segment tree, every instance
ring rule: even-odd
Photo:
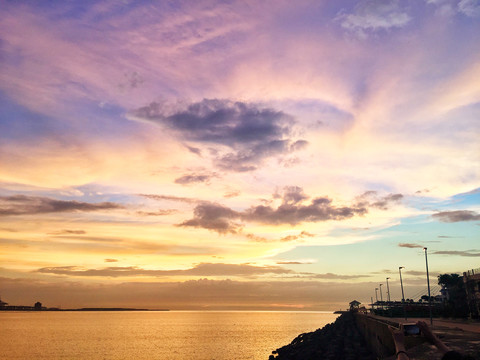
[[[468,317],[468,305],[463,281],[463,277],[458,274],[442,274],[438,276],[438,284],[442,286],[446,293],[446,300],[444,304],[444,316],[453,317]]]

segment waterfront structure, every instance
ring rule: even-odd
[[[4,309],[8,304],[8,303],[2,301],[0,297],[0,309]]]
[[[360,301],[354,300],[349,303],[350,309],[350,311],[358,311],[359,307],[359,305],[362,303],[358,302]]]

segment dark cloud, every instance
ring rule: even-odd
[[[103,260],[108,263],[114,262],[118,262],[118,260],[116,259],[107,258]]]
[[[466,257],[480,257],[480,251],[478,250],[469,250],[467,251],[434,251],[433,254],[438,255],[450,255]]]
[[[186,146],[188,150],[192,153],[197,155],[200,156],[202,155],[201,149],[196,147],[188,146]]]
[[[216,177],[216,175],[214,174],[187,174],[189,175],[184,175],[176,179],[175,178],[175,183],[183,185],[186,185],[194,183],[207,183],[209,182],[211,178]]]
[[[418,244],[412,243],[399,243],[398,245],[399,247],[412,248],[424,248],[424,246]]]
[[[86,231],[82,230],[74,230],[65,229],[57,231],[49,233],[47,234],[49,235],[82,235],[86,234]]]
[[[312,262],[308,262],[294,261],[277,261],[276,264],[283,265],[299,265],[308,264],[312,264]]]
[[[294,121],[292,117],[282,112],[271,109],[259,109],[254,105],[226,100],[214,99],[205,99],[201,102],[193,103],[182,109],[167,109],[168,105],[154,102],[133,112],[133,116],[165,125],[170,129],[177,132],[187,139],[193,141],[216,143],[231,146],[277,140],[290,133],[289,125]]]
[[[466,210],[458,210],[454,211],[445,211],[436,213],[431,216],[440,221],[449,223],[467,221],[476,221],[480,220],[480,214],[474,211]]]
[[[233,221],[240,217],[240,213],[221,205],[214,203],[203,203],[196,206],[194,210],[194,218],[186,221],[177,226],[192,227],[199,227],[219,232],[220,233],[235,233],[240,229],[241,225]]]
[[[91,277],[117,277],[140,276],[208,276],[247,276],[267,274],[290,274],[294,271],[277,266],[255,266],[247,264],[202,263],[192,268],[184,270],[157,270],[143,269],[135,266],[123,267],[110,267],[99,269],[86,269],[74,266],[52,267],[40,268],[36,272],[60,275]]]
[[[40,197],[20,195],[12,195],[14,196],[0,197],[0,216],[17,215],[42,214],[49,213],[72,212],[91,212],[96,211],[120,209],[124,208],[123,206],[112,202],[90,203],[68,200],[58,200],[44,197]]]
[[[276,225],[285,224],[295,225],[304,222],[316,222],[332,220],[344,220],[352,217],[356,215],[363,215],[367,213],[367,209],[363,207],[349,207],[345,206],[341,207],[336,207],[332,205],[332,201],[325,197],[320,197],[312,200],[310,204],[294,204],[284,203],[276,208],[269,206],[260,205],[246,210],[242,215],[242,219],[259,223]]]
[[[255,146],[233,153],[227,154],[217,159],[215,163],[221,170],[230,170],[238,172],[254,171],[257,167],[257,163],[265,158],[283,154],[288,152],[290,148],[290,142],[287,140],[273,140],[266,143],[258,144]]]
[[[233,151],[220,155],[213,150],[216,166],[224,170],[242,172],[255,170],[262,159],[301,150],[308,144],[305,140],[293,140],[289,138],[294,121],[291,116],[280,111],[268,108],[261,108],[253,104],[217,99],[205,99],[199,102],[186,105],[172,106],[165,103],[152,103],[133,112],[133,117],[161,124],[181,138],[189,141],[227,146]],[[200,149],[193,147],[189,147],[189,151],[200,155]]]
[[[376,191],[368,191],[363,194],[357,198],[357,206],[365,206],[377,208],[383,210],[388,210],[390,205],[398,203],[405,197],[401,194],[389,194],[385,196],[379,196]]]
[[[295,186],[289,186],[284,188],[283,201],[284,204],[296,204],[308,199],[308,196],[304,194],[303,190],[301,187]]]
[[[288,149],[292,152],[301,150],[308,146],[308,141],[304,140],[297,140],[292,144],[290,145],[290,149]]]
[[[251,207],[243,211],[235,211],[220,204],[204,202],[196,206],[194,210],[194,217],[178,225],[204,228],[222,233],[236,233],[243,227],[239,221],[255,222],[258,223],[275,225],[286,224],[295,225],[304,222],[316,222],[332,220],[344,220],[352,217],[356,215],[364,215],[369,211],[364,207],[355,206],[351,207],[346,206],[340,207],[336,207],[332,205],[332,200],[325,197],[315,198],[311,200],[309,204],[303,204],[303,200],[309,199],[300,187],[285,187],[282,199],[282,203],[276,208],[270,205],[260,205]],[[288,239],[284,241],[290,241],[293,239]],[[305,232],[302,236],[306,236]]]

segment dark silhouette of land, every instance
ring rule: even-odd
[[[10,305],[0,299],[0,311],[170,311],[167,309],[152,309],[134,308],[112,307],[98,307],[63,309],[56,307],[46,307],[42,306],[42,303],[38,302],[35,303],[34,306],[14,305]]]

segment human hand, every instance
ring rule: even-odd
[[[391,333],[396,346],[399,345],[404,345],[405,337],[404,332],[399,329],[395,328],[391,326],[388,326],[389,329]]]
[[[397,359],[400,360],[409,360],[409,358],[405,350],[404,339],[405,341],[405,336],[403,331],[399,329],[395,328],[391,326],[388,326],[390,332],[391,332],[394,342],[396,350]]]
[[[435,335],[432,332],[429,326],[423,321],[419,321],[415,324],[419,327],[421,333],[430,343],[434,344],[437,339]]]
[[[427,323],[418,320],[417,325],[420,329],[421,333],[431,344],[435,345],[440,352],[443,353],[450,351],[450,348],[444,343],[434,334],[433,333]]]

